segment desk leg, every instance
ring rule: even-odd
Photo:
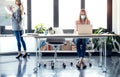
[[[102,52],[103,54],[102,44],[103,42],[102,41],[103,39],[101,37],[100,41],[100,45],[99,56],[100,54],[99,63],[99,67],[102,67],[103,60],[101,59],[103,59]]]
[[[38,60],[39,62],[38,57],[39,59],[38,54],[39,49],[38,46],[38,38],[36,38],[36,68],[38,65]]]
[[[42,58],[42,53],[39,47],[39,42],[40,44],[40,38],[38,38],[38,48],[39,48],[38,53],[38,65],[40,68],[41,63],[40,65],[40,62]]]
[[[39,59],[38,51],[39,53],[38,44],[39,46],[38,42],[38,38],[35,38],[36,44],[35,46],[36,50],[36,55],[35,53],[36,61],[36,65],[34,69],[33,68],[35,74],[38,70],[39,63],[38,65],[39,61],[38,57]]]
[[[99,67],[102,67],[102,48],[100,48],[100,58]],[[102,43],[101,42],[101,44],[102,44]]]
[[[106,63],[106,38],[104,38],[104,65],[103,72],[107,72]]]
[[[40,67],[40,62],[42,54],[41,53],[39,45],[40,41],[40,38],[35,38],[37,39],[36,41],[37,45],[36,43],[37,47],[36,45],[37,48],[36,55],[36,67]]]

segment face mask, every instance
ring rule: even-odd
[[[83,20],[87,17],[85,15],[81,15],[81,19]]]

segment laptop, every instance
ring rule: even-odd
[[[92,25],[85,24],[81,24],[79,25],[78,26],[78,35],[87,35],[92,34]]]

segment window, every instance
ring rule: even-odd
[[[112,6],[113,10],[113,20],[112,18],[113,24],[112,22],[113,28],[112,26],[113,29],[111,30],[118,34],[120,34],[120,7],[119,9],[120,5],[120,0],[113,0],[113,8]]]
[[[117,9],[118,11],[117,16],[118,14],[117,21],[117,27],[118,25],[117,29],[118,27],[117,31],[119,32],[116,33],[120,34],[120,7],[119,9],[120,5],[120,1],[118,0],[117,3]]]
[[[53,27],[53,0],[32,0],[31,4],[32,4],[31,8],[32,6],[32,29],[34,29],[34,26],[40,23],[42,23],[47,27]]]
[[[85,6],[89,20],[90,20],[92,25],[93,25],[93,29],[99,29],[97,28],[102,27],[106,29],[107,29],[107,0],[85,0]]]
[[[27,29],[27,0],[21,0],[22,3],[24,7],[24,12],[25,12],[24,18],[23,19],[24,21],[23,21],[24,29]],[[8,25],[5,25],[5,28],[6,30],[11,30],[12,29],[12,25],[9,26]],[[14,0],[13,0],[14,1]],[[14,2],[13,3],[14,3]]]
[[[59,0],[59,27],[61,27],[63,29],[74,29],[75,25],[75,21],[78,19],[80,11],[81,1],[79,0]]]

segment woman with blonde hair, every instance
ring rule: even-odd
[[[79,18],[76,22],[76,29],[75,27],[76,30],[74,31],[78,31],[78,25],[83,24],[89,24],[90,26],[90,21],[89,21],[85,10],[83,9],[81,9],[80,13]]]
[[[84,38],[86,39],[77,38],[74,38],[74,42],[76,45],[77,52],[79,59],[78,63],[77,64],[76,66],[79,70],[81,67],[82,65],[84,70],[86,67],[87,67],[84,61],[85,52],[86,50],[86,46],[88,39]],[[80,13],[79,18],[75,23],[76,25],[75,32],[79,31],[78,30],[78,26],[80,26],[80,24],[90,24],[90,21],[89,21],[85,10],[83,9],[81,9]]]
[[[17,41],[18,52],[18,56],[15,58],[20,59],[18,58],[22,56],[21,49],[21,43],[23,46],[24,52],[25,52],[23,56],[23,58],[26,58],[27,54],[26,49],[26,44],[22,36],[23,34],[23,27],[22,22],[23,24],[22,19],[22,18],[24,14],[24,8],[21,2],[21,0],[15,0],[16,7],[14,8],[18,8],[14,11],[12,7],[11,6],[10,10],[12,13],[12,28]]]

